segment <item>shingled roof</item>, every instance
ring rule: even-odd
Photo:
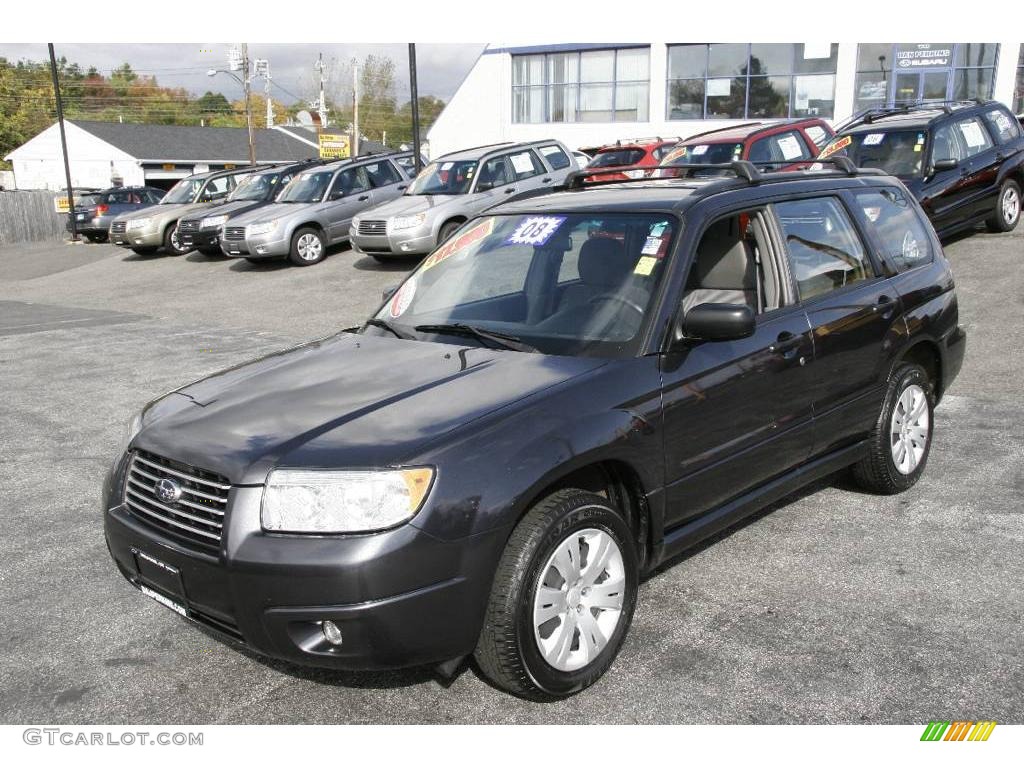
[[[247,129],[241,128],[162,125],[76,120],[68,120],[80,128],[141,161],[168,162],[247,163],[249,155]],[[289,126],[278,129],[259,128],[254,130],[257,161],[264,162],[301,160],[318,155],[316,131],[305,127]]]

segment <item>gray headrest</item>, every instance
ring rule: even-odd
[[[692,288],[713,289],[752,290],[755,285],[755,265],[746,243],[733,237],[724,238],[716,237],[709,231],[699,244],[694,273],[689,282]]]
[[[629,274],[633,266],[626,254],[622,243],[615,239],[603,237],[594,237],[586,241],[581,247],[578,259],[578,269],[582,282],[588,285],[605,288],[619,286]]]

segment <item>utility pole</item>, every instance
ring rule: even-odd
[[[319,53],[317,61],[314,66],[320,72],[320,81],[319,98],[317,102],[313,105],[317,111],[320,118],[320,127],[322,131],[328,124],[328,111],[326,105],[325,88],[327,77],[327,65],[323,63],[322,53]]]
[[[355,157],[359,155],[359,140],[360,140],[358,107],[359,103],[358,74],[358,62],[353,58],[352,73],[353,71],[353,129],[352,156]]]
[[[255,77],[264,77],[264,89],[266,104],[266,128],[270,129],[274,127],[274,115],[271,94],[271,83],[272,79],[270,69],[269,60],[256,58],[254,61]]]
[[[247,48],[247,43],[242,43],[242,76],[245,98],[245,107],[247,124],[249,148],[249,161],[250,165],[255,165],[256,159],[254,136],[254,129],[251,102],[251,86],[250,65]]]
[[[414,43],[409,43],[408,48],[408,55],[410,75],[411,107],[413,142],[414,166],[416,174],[420,172],[422,164],[421,159],[420,127],[419,118],[416,54]]]
[[[68,208],[68,212],[72,241],[78,240],[74,209],[74,201],[66,139],[62,101],[53,43],[48,43],[51,71],[56,103],[56,108],[64,162]]]

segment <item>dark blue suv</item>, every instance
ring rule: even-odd
[[[121,214],[150,206],[160,202],[165,193],[162,189],[147,187],[117,187],[98,192],[89,193],[76,197],[74,215],[76,231],[91,242],[104,242],[108,240],[111,221]],[[69,219],[65,229],[71,231],[71,223]]]

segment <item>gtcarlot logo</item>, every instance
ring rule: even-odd
[[[996,721],[930,721],[920,739],[922,741],[987,741],[996,725]]]
[[[24,743],[29,745],[66,746],[202,746],[204,734],[200,732],[165,732],[66,729],[64,728],[26,728],[22,736]]]

